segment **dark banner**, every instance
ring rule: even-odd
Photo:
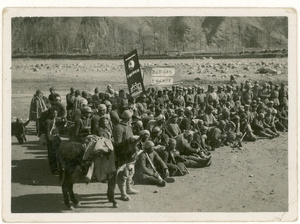
[[[129,94],[133,97],[135,98],[145,91],[143,80],[139,63],[138,59],[137,50],[135,50],[130,53],[124,56],[124,61],[126,74],[127,82],[129,90]]]

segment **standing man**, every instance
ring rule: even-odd
[[[128,100],[126,94],[126,93],[123,89],[119,91],[119,97],[117,98],[117,102],[119,110],[121,113],[125,110],[124,109],[128,107]]]
[[[97,108],[97,114],[94,115],[91,121],[91,134],[95,134],[97,130],[99,127],[99,122],[101,117],[105,115],[106,115],[107,108],[105,104],[99,104]]]
[[[133,134],[131,127],[129,122],[132,116],[132,112],[128,110],[124,110],[122,114],[122,119],[120,123],[116,125],[113,131],[114,145],[116,152],[119,170],[120,170],[117,180],[117,183],[121,193],[121,199],[124,201],[130,201],[128,194],[136,194],[139,192],[132,188],[133,184],[133,180],[132,179],[135,172],[136,154],[135,147],[129,147],[129,144],[134,141]],[[126,192],[125,190],[126,187]]]
[[[81,91],[80,90],[76,90],[75,93],[75,97],[73,105],[73,110],[72,119],[73,121],[76,117],[76,113],[79,109],[80,111],[80,109],[82,105],[81,106],[82,99],[83,99],[81,95]]]
[[[56,97],[60,97],[60,95],[56,93],[55,88],[53,87],[51,87],[49,91],[50,91],[50,96],[49,94],[48,98],[50,102],[51,103],[55,101]]]
[[[279,98],[280,104],[283,108],[284,107],[288,106],[288,91],[287,86],[283,83],[281,83],[281,87],[279,91]]]
[[[115,91],[113,90],[112,85],[109,84],[107,87],[107,89],[105,93],[107,94],[109,98],[113,98],[114,96]]]
[[[207,102],[209,105],[213,105],[214,106],[219,102],[218,99],[218,95],[215,91],[215,89],[212,85],[210,88],[210,91],[207,96]]]
[[[36,123],[36,127],[37,135],[40,136],[40,125],[39,121],[41,117],[43,112],[46,112],[51,105],[50,104],[49,100],[45,97],[44,97],[42,92],[39,90],[37,90],[31,101],[30,108],[29,116],[29,120],[25,123],[32,121],[35,121]]]
[[[192,92],[192,88],[190,87],[188,87],[188,91],[186,95],[186,106],[188,106],[192,107],[194,105],[195,101],[195,96]]]
[[[75,125],[74,129],[73,134],[71,137],[71,140],[78,142],[82,142],[85,137],[90,134],[91,134],[91,123],[92,109],[89,107],[82,107],[81,110],[81,116],[75,118]]]
[[[251,90],[249,85],[245,85],[245,89],[242,93],[241,100],[242,105],[246,104],[250,104],[252,101],[254,97],[254,95],[252,91]]]
[[[225,92],[224,91],[224,87],[222,86],[218,86],[217,94],[218,96],[219,102],[225,104],[227,101],[227,96]]]
[[[198,87],[197,94],[195,96],[195,107],[198,109],[201,103],[205,103],[205,99],[206,95],[204,92],[204,88],[202,87]]]
[[[59,133],[58,129],[56,125],[56,121],[58,113],[58,111],[54,109],[51,109],[49,118],[45,121],[45,136],[47,141],[48,157],[49,162],[50,170],[52,174],[58,174],[58,170],[59,152],[59,148],[61,141],[60,136],[59,138]]]
[[[72,111],[74,106],[75,96],[75,91],[73,87],[70,88],[70,94],[69,92],[66,96],[67,107],[66,105],[67,115],[67,119],[69,120],[71,119]]]

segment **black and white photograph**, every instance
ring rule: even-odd
[[[12,220],[21,221],[39,220],[43,222],[52,221],[118,221],[125,217],[129,221],[290,221],[297,220],[297,142],[296,47],[296,12],[291,9],[185,9],[98,9],[93,11],[76,9],[63,10],[33,9],[7,9],[4,13],[4,40],[8,40],[4,57],[3,90],[8,96],[3,95],[3,139],[7,141],[3,147],[4,181],[3,209]]]

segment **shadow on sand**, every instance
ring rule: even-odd
[[[56,213],[69,212],[68,208],[63,204],[63,198],[62,194],[55,194],[32,194],[16,197],[12,197],[11,202],[11,212],[14,213]],[[98,212],[107,212],[107,210],[101,210],[101,209],[106,208],[112,209],[112,203],[107,200],[106,194],[87,194],[83,195],[76,195],[82,205],[74,209],[76,213],[76,209],[80,210],[84,209],[85,212],[89,212],[89,209],[99,208],[100,210]]]

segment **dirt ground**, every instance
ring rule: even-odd
[[[93,182],[87,185],[82,182],[74,185],[74,190],[83,205],[74,211],[67,210],[63,203],[63,199],[57,176],[51,175],[48,165],[46,147],[39,146],[34,131],[34,121],[28,125],[27,143],[19,145],[13,136],[11,148],[12,152],[11,165],[12,172],[11,187],[11,212],[16,213],[46,213],[79,212],[283,212],[288,210],[288,133],[282,133],[279,137],[272,140],[258,140],[253,143],[245,141],[243,150],[235,150],[228,147],[222,147],[212,153],[212,165],[206,168],[196,169],[189,169],[190,174],[183,177],[175,177],[175,182],[170,184],[163,188],[155,186],[139,185],[134,186],[141,192],[137,195],[133,195],[131,201],[125,202],[119,200],[120,194],[116,187],[116,195],[119,205],[117,209],[112,208],[112,204],[107,202],[106,193],[106,184]],[[53,85],[61,95],[65,104],[65,96],[71,86],[75,88],[92,92],[95,87],[105,90],[107,83],[112,84],[114,89],[127,88],[122,61],[101,61],[91,60],[87,61],[67,60],[41,60],[20,59],[12,61],[12,117],[18,117],[26,121],[28,117],[30,100],[37,89],[41,89],[47,97],[49,93],[49,88]],[[175,83],[183,82],[184,85],[196,84],[205,86],[209,83],[228,83],[230,75],[238,75],[238,83],[247,79],[263,81],[287,82],[287,59],[249,59],[217,60],[198,60],[147,60],[141,61],[141,65],[174,65],[176,69]],[[263,75],[255,73],[257,69],[265,66],[281,71],[276,75]],[[226,63],[227,70],[220,71],[220,66],[225,67]],[[235,63],[234,68],[228,63]],[[201,79],[195,82],[196,77]]]

